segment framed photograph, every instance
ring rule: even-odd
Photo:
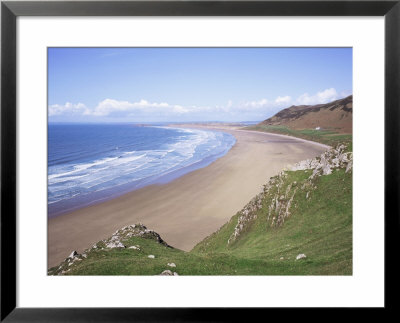
[[[4,1],[1,6],[2,75],[1,88],[1,321],[136,321],[211,320],[235,320],[238,308],[249,311],[268,308],[331,307],[370,307],[390,309],[396,305],[388,292],[398,283],[392,262],[398,241],[399,108],[400,4],[396,1],[104,1],[44,2]]]

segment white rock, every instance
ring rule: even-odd
[[[128,248],[130,249],[141,250],[139,248],[135,246],[132,246]]]
[[[314,178],[315,176],[319,176],[320,174],[319,173],[319,169],[317,168],[316,167],[313,171],[313,173],[310,178]]]
[[[175,275],[169,270],[165,270],[159,275],[171,276]]]
[[[280,257],[280,260],[283,260],[284,258],[285,257]]]
[[[117,241],[118,242],[111,242],[106,245],[106,248],[125,248],[125,244],[124,246],[121,242]]]
[[[173,272],[169,270],[165,270],[159,275],[168,276],[177,276],[179,275],[175,272]]]
[[[69,258],[73,258],[77,255],[78,255],[77,251],[72,251],[70,255],[69,254]]]
[[[298,256],[297,254],[296,260],[302,259],[307,257],[306,256],[305,254],[304,254],[299,254]]]
[[[351,170],[352,170],[353,163],[352,160],[350,160],[347,165],[345,172],[347,173]]]
[[[167,265],[171,267],[176,267],[175,263],[168,263]]]
[[[156,257],[153,255],[148,255],[148,258],[154,259]]]
[[[332,171],[329,165],[324,165],[323,168],[323,175],[328,175],[332,173]]]

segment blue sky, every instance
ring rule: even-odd
[[[310,104],[325,103],[352,94],[352,48],[48,48],[48,113],[50,122],[168,122],[207,121],[260,121],[293,104]]]

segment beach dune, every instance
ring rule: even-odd
[[[131,192],[110,200],[55,217],[48,220],[48,267],[54,266],[63,260],[74,250],[81,252],[98,241],[108,237],[114,232],[124,226],[140,222],[160,234],[165,241],[174,247],[187,251],[191,250],[198,242],[217,230],[256,195],[268,181],[272,177],[284,168],[301,160],[314,157],[326,150],[327,146],[279,135],[240,130],[229,127],[219,129],[235,135],[237,142],[227,154],[206,167],[193,171],[166,184],[151,185]]]

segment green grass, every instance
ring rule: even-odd
[[[256,125],[254,126],[245,127],[244,129],[251,130],[281,134],[287,135],[304,139],[314,141],[332,146],[335,146],[342,143],[346,144],[348,147],[348,151],[352,151],[352,134],[340,134],[333,130],[321,130],[309,129],[295,130],[282,125]]]
[[[316,181],[317,189],[312,191],[309,200],[305,199],[305,193],[301,192],[295,197],[291,216],[280,228],[271,227],[267,217],[268,197],[264,203],[263,208],[258,211],[258,216],[251,229],[229,248],[221,243],[232,231],[227,224],[222,228],[221,232],[210,237],[196,246],[193,252],[205,253],[217,250],[236,257],[248,262],[263,263],[265,267],[253,267],[250,274],[307,275],[323,275],[327,274],[346,275],[352,274],[352,195],[351,174],[339,170],[330,175],[319,177]],[[294,181],[302,183],[305,171],[289,172],[289,176],[286,180],[287,184]],[[296,256],[301,253],[307,254],[307,259],[295,261]]]
[[[311,171],[287,171],[288,176],[284,179],[281,192],[285,191],[286,187],[295,182],[298,189],[292,204],[290,217],[279,227],[271,226],[271,219],[268,219],[268,209],[276,190],[274,186],[263,196],[261,209],[257,210],[257,217],[235,241],[228,246],[227,242],[235,228],[239,214],[235,215],[219,230],[201,242],[191,252],[186,252],[165,246],[152,239],[132,237],[124,241],[125,246],[140,245],[140,250],[124,249],[95,250],[88,253],[88,258],[65,267],[71,270],[65,274],[78,275],[158,275],[164,270],[168,269],[181,275],[352,275],[352,174],[340,169],[329,175],[318,177],[312,181],[316,188],[311,190],[310,197],[306,199],[306,191],[300,188],[306,183]],[[307,254],[307,258],[296,261],[296,256],[301,253]],[[167,263],[176,263],[176,268],[167,267]],[[150,259],[147,255],[154,255],[155,259]]]

